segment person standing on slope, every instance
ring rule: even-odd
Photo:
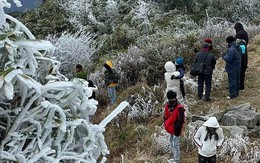
[[[227,96],[227,99],[232,99],[237,97],[238,95],[239,97],[240,79],[241,61],[241,52],[239,51],[239,47],[240,46],[236,45],[236,39],[232,36],[228,36],[226,39],[226,40],[228,44],[228,48],[226,54],[223,54],[222,58],[226,61],[226,65],[225,68],[228,75],[228,80],[229,96]]]
[[[223,130],[222,129],[219,125],[218,121],[217,121],[216,117],[211,117],[200,127],[199,127],[194,136],[193,139],[198,148],[198,163],[216,163],[216,156],[217,150],[222,144],[224,140]]]
[[[197,62],[202,63],[204,60],[204,64],[203,73],[198,75],[198,100],[204,99],[202,100],[206,101],[211,101],[210,95],[211,91],[212,83],[212,78],[213,70],[215,69],[216,59],[213,54],[209,52],[209,44],[203,44],[202,49],[201,51],[196,54],[196,57],[194,62]],[[203,96],[204,82],[206,86],[205,95],[203,99]]]
[[[180,137],[185,121],[185,113],[184,115],[185,110],[184,108],[178,101],[176,92],[169,90],[166,95],[168,100],[168,101],[165,106],[164,117],[164,125],[165,129],[170,135],[170,144],[172,148],[173,159],[168,160],[168,162],[173,163],[179,163],[180,157],[180,144],[179,146]]]
[[[166,85],[166,91],[167,93],[170,89],[171,90],[177,93],[177,97],[179,101],[179,102],[183,104],[184,101],[182,95],[180,87],[180,79],[174,78],[171,77],[174,76],[179,76],[180,74],[181,73],[176,70],[176,67],[173,62],[169,61],[167,61],[164,66],[166,71],[164,74],[164,76],[166,83],[167,87]]]
[[[243,41],[245,46],[245,52],[246,53],[242,54],[241,66],[240,75],[240,90],[243,91],[244,91],[245,87],[244,86],[245,78],[245,74],[248,64],[248,54],[247,50],[248,40],[249,42],[248,34],[244,29],[243,25],[240,23],[236,23],[234,27],[235,31],[236,29],[236,34],[235,39],[239,39]]]
[[[184,66],[184,59],[181,57],[177,57],[175,61],[175,65],[178,72],[180,72],[180,75],[176,76],[174,74],[171,78],[172,80],[175,79],[180,79],[180,88],[182,95],[182,96],[185,101],[185,94],[186,96],[185,90],[184,83],[186,79],[185,75],[184,77],[185,73],[185,69],[186,70]]]
[[[114,104],[116,101],[116,87],[118,83],[120,78],[119,74],[114,70],[116,69],[113,69],[113,65],[111,61],[106,61],[104,65],[105,69],[106,69],[104,73],[104,79],[105,83],[108,88],[108,95],[110,102],[110,104]]]

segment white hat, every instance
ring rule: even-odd
[[[218,122],[216,118],[217,117],[210,117],[203,125],[203,126],[215,128],[219,128],[220,127]]]

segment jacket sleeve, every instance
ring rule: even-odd
[[[184,75],[185,73],[184,69],[180,68],[176,71],[179,71],[180,75],[176,76],[177,79],[181,79]]]
[[[164,123],[169,117],[168,106],[166,105],[165,104],[165,109],[163,119]]]
[[[222,145],[224,141],[224,137],[222,128],[219,128],[218,134],[219,136],[219,140],[217,142],[217,146],[221,146]]]
[[[203,129],[201,126],[196,132],[193,138],[194,142],[198,147],[202,147],[203,144],[202,143],[200,140],[201,134]]]
[[[179,108],[178,111],[178,118],[175,120],[174,125],[174,131],[176,136],[180,136],[182,131],[182,130],[185,120],[184,108]]]
[[[232,62],[234,56],[234,52],[232,48],[231,50],[230,48],[227,50],[227,54],[223,56],[223,59],[227,62]]]

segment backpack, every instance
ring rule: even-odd
[[[238,46],[239,51],[242,55],[246,53],[246,42],[245,41],[241,39],[237,39],[236,41],[236,45]]]

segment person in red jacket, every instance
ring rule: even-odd
[[[175,162],[178,163],[180,158],[180,148],[179,143],[180,137],[185,121],[185,113],[184,115],[185,110],[183,106],[179,103],[176,97],[177,97],[177,95],[175,91],[169,90],[167,93],[167,97],[168,101],[165,106],[164,119],[164,125],[165,129],[169,134],[170,132],[170,144],[172,148],[173,158],[167,161],[171,162]]]

